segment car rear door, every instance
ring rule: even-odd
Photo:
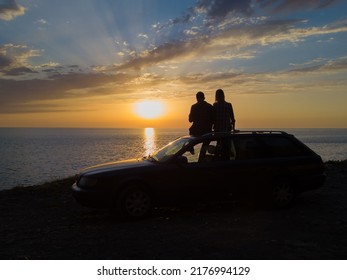
[[[267,151],[264,145],[256,134],[241,134],[239,135],[234,135],[235,153],[235,159],[233,163],[234,175],[234,179],[233,190],[234,194],[244,196],[244,195],[252,197],[256,195],[261,188],[270,181],[268,171],[271,165],[271,160],[266,158]]]

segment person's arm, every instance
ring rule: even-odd
[[[235,126],[236,120],[235,120],[233,108],[231,103],[230,102],[231,112],[231,120],[232,130],[235,130]]]
[[[188,119],[190,123],[194,121],[195,118],[194,109],[192,105],[191,108],[188,118]]]

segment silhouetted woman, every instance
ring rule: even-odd
[[[215,103],[213,104],[214,116],[214,121],[213,130],[216,132],[226,132],[230,131],[235,130],[235,120],[234,115],[233,108],[231,103],[225,101],[225,97],[224,92],[221,88],[216,91],[215,98]]]

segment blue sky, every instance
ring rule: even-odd
[[[347,1],[321,0],[300,1],[296,0],[216,0],[212,1],[200,0],[171,1],[159,0],[76,0],[72,1],[34,0],[23,1],[13,0],[0,0],[0,126],[95,126],[99,127],[176,126],[183,127],[188,126],[187,117],[191,104],[195,102],[195,93],[200,90],[204,91],[208,102],[213,103],[216,88],[223,88],[235,108],[237,123],[243,127],[347,127],[346,97],[347,51]],[[167,107],[167,113],[159,120],[147,123],[133,115],[132,107],[138,100],[158,99]]]

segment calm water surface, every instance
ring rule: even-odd
[[[131,129],[58,129],[54,128],[50,129],[36,128],[0,128],[0,189],[11,188],[15,186],[26,186],[74,175],[82,168],[101,163],[131,158],[140,158],[152,152],[159,147],[164,145],[178,137],[185,134],[185,130],[177,130]]]
[[[187,133],[187,129],[84,129],[30,128],[0,128],[0,189],[5,189],[17,186],[26,186],[49,181],[74,175],[82,168],[101,163],[131,158],[140,158],[151,153],[158,148]],[[343,160],[347,158],[347,129],[285,129],[285,131],[292,133],[315,151],[322,156],[323,160]]]

